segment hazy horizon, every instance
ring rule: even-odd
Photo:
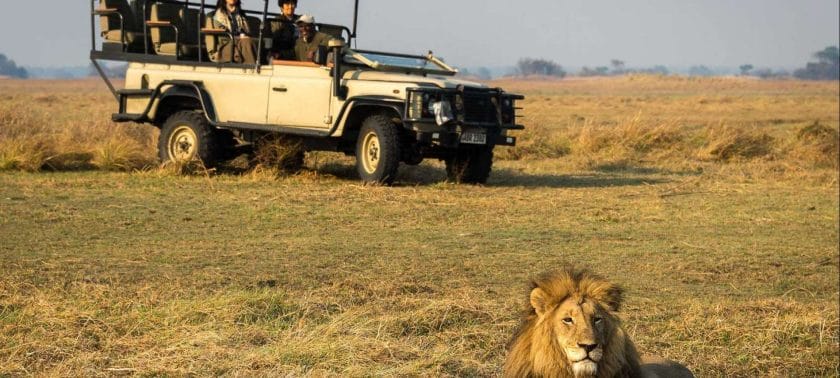
[[[653,0],[641,3],[611,0],[601,2],[532,0],[520,4],[490,7],[486,2],[475,0],[450,1],[432,0],[411,3],[381,0],[361,0],[358,29],[358,48],[410,53],[424,53],[430,49],[453,65],[464,67],[502,67],[515,65],[521,57],[550,59],[566,67],[607,66],[611,59],[621,59],[629,67],[648,67],[656,65],[685,68],[698,65],[713,67],[734,67],[749,63],[757,67],[792,68],[805,66],[814,52],[840,44],[840,3],[836,0],[810,0],[795,2],[784,0],[744,0],[737,2],[714,0],[672,2],[664,0]],[[55,5],[33,29],[30,17],[11,17],[0,25],[0,52],[21,66],[40,67],[87,66],[90,44],[89,2],[62,2]],[[353,2],[348,0],[312,1],[300,0],[298,13],[313,13],[319,22],[338,23],[352,26]],[[10,4],[13,15],[35,14],[45,2],[29,1]],[[246,9],[260,9],[263,2],[256,0],[243,0]],[[274,0],[268,10],[277,12],[278,8]]]

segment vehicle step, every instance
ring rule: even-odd
[[[118,94],[124,96],[149,96],[153,94],[155,90],[149,89],[121,89],[116,91]]]
[[[112,121],[117,122],[121,122],[138,121],[143,118],[143,114],[123,113],[115,113],[113,114],[112,115]]]

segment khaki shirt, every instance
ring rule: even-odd
[[[334,38],[326,33],[316,32],[311,41],[306,43],[301,37],[296,41],[294,49],[297,60],[302,61],[310,61],[308,54],[316,50],[318,46],[328,46],[328,42]]]

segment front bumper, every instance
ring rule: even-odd
[[[462,145],[468,145],[475,146],[479,145],[498,146],[515,146],[518,138],[497,133],[487,133],[485,143],[466,143],[462,142],[462,132],[453,132],[441,131],[439,132],[417,132],[417,141],[423,145],[431,145],[449,148],[456,148]]]
[[[506,93],[501,88],[468,88],[461,86],[455,88],[446,89],[425,87],[419,88],[408,88],[402,123],[406,128],[416,133],[419,144],[450,148],[457,147],[463,144],[496,146],[494,145],[512,146],[516,145],[516,138],[508,135],[508,130],[523,130],[524,126],[516,124],[516,110],[515,101],[524,99],[524,96]],[[446,116],[434,115],[441,109],[435,101],[448,103],[444,112],[452,112]],[[435,107],[434,113],[430,106],[433,102]]]

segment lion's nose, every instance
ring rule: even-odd
[[[584,344],[578,343],[579,347],[582,348],[588,353],[597,348],[598,344]]]

